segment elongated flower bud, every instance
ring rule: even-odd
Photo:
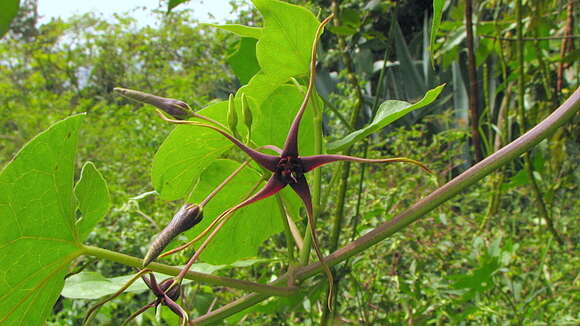
[[[185,120],[193,116],[192,111],[188,104],[182,101],[174,99],[162,97],[138,91],[122,88],[114,88],[114,91],[127,98],[140,102],[152,105],[162,110],[173,117],[178,120]]]
[[[253,122],[253,118],[252,113],[250,109],[248,101],[245,95],[246,94],[242,94],[241,101],[242,99],[242,111],[245,125],[247,126],[248,130],[251,130],[251,127]]]
[[[228,103],[228,107],[227,120],[228,126],[231,132],[236,138],[240,139],[240,137],[239,133],[237,129],[238,120],[237,111],[235,105],[234,95],[230,94]]]
[[[166,246],[178,235],[188,230],[201,221],[203,217],[202,209],[199,205],[193,204],[184,204],[174,216],[171,221],[155,239],[152,243],[143,261],[143,266],[147,266],[152,261],[158,257]]]

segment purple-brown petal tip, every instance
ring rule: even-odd
[[[312,156],[300,157],[304,168],[304,172],[308,172],[320,166],[334,162],[339,161],[351,161],[361,163],[392,163],[399,162],[410,163],[416,165],[420,167],[428,173],[432,173],[433,172],[420,162],[410,159],[402,157],[382,159],[369,159],[343,155],[314,155]]]

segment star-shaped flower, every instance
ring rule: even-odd
[[[323,165],[338,161],[351,161],[363,163],[378,163],[405,162],[417,165],[428,172],[432,172],[420,162],[406,158],[369,159],[343,155],[326,155],[300,156],[298,145],[298,134],[301,121],[314,87],[316,60],[317,41],[323,27],[329,22],[331,17],[329,17],[322,22],[317,31],[312,50],[309,84],[303,101],[292,123],[282,150],[270,144],[262,147],[276,151],[280,155],[269,155],[253,149],[248,146],[229,133],[224,126],[198,114],[193,113],[189,115],[209,121],[211,124],[194,121],[182,120],[183,112],[193,112],[186,103],[176,100],[158,97],[147,94],[144,100],[143,93],[124,89],[115,89],[124,96],[154,105],[159,108],[158,114],[166,121],[176,124],[185,124],[213,129],[228,139],[259,165],[272,173],[265,186],[252,196],[225,212],[221,216],[230,215],[235,211],[254,202],[267,198],[277,193],[285,187],[289,185],[301,199],[306,209],[315,251],[325,270],[332,292],[332,274],[328,266],[324,263],[323,256],[319,248],[316,234],[314,228],[313,208],[311,194],[305,174]],[[173,115],[176,119],[172,119],[166,116],[161,110]]]

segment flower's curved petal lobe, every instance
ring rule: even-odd
[[[303,104],[294,119],[288,133],[281,156],[283,157],[288,156],[294,156],[294,157],[298,156],[298,135],[300,123],[305,110],[306,106],[307,105]]]
[[[289,183],[292,188],[296,193],[302,200],[309,215],[309,216],[313,216],[313,212],[312,201],[310,192],[308,184],[306,179],[303,175],[298,181],[297,183]]]
[[[300,158],[303,164],[304,172],[308,172],[320,166],[330,163],[338,161],[350,161],[362,163],[383,163],[402,162],[414,164],[420,167],[428,173],[432,173],[433,172],[423,164],[417,161],[410,159],[402,157],[383,159],[368,159],[350,156],[342,155],[315,155],[311,156],[303,157]]]
[[[239,204],[233,209],[236,210],[243,207],[255,202],[269,197],[275,194],[285,187],[286,183],[279,181],[275,173],[270,178],[266,184],[262,189],[252,196]]]

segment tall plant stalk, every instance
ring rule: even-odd
[[[468,63],[468,73],[469,83],[468,94],[470,118],[471,134],[475,154],[474,158],[477,163],[483,159],[483,154],[481,142],[481,136],[479,132],[479,117],[478,102],[479,96],[475,58],[474,47],[474,41],[472,17],[473,15],[473,7],[472,0],[466,0],[465,5],[466,38],[466,40]]]

